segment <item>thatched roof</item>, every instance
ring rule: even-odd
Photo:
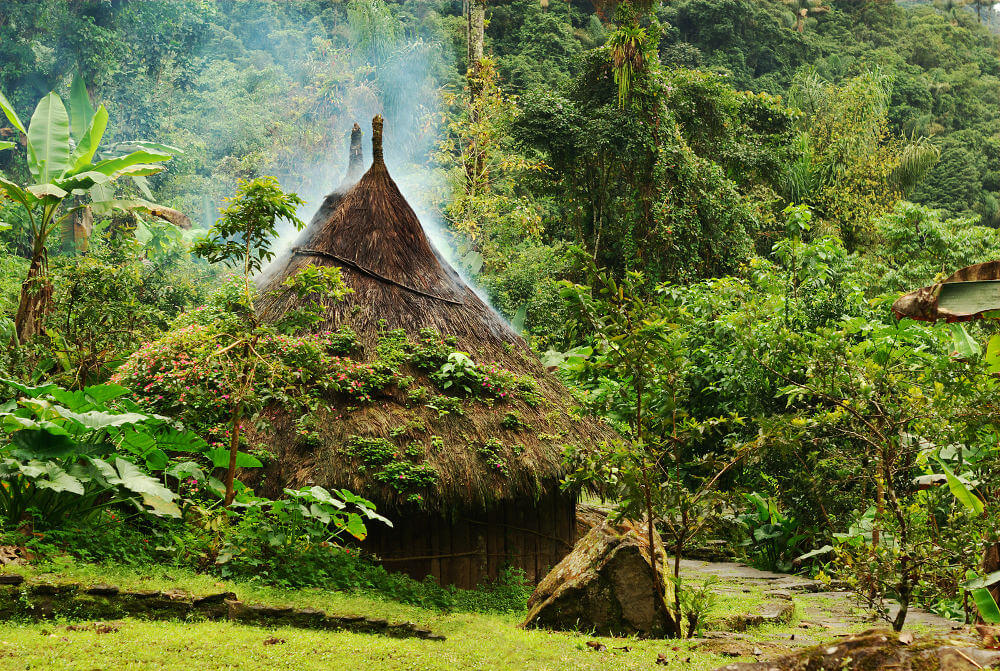
[[[430,243],[417,217],[389,175],[382,156],[382,118],[373,119],[373,165],[355,185],[329,195],[291,249],[276,260],[259,282],[262,296],[258,306],[262,319],[275,321],[300,304],[296,294],[281,286],[285,279],[311,264],[342,267],[344,281],[354,292],[341,302],[320,298],[324,320],[316,330],[333,330],[347,325],[356,332],[361,346],[356,358],[371,362],[380,339],[390,330],[401,329],[415,341],[426,328],[453,339],[454,349],[467,353],[479,366],[498,366],[500,376],[517,377],[524,391],[494,398],[464,397],[461,411],[444,414],[413,396],[412,389],[422,387],[434,395],[443,393],[425,371],[407,368],[408,389],[399,388],[354,408],[337,403],[314,414],[317,440],[310,446],[297,444],[293,417],[279,413],[265,441],[277,447],[275,478],[287,487],[310,483],[348,488],[381,502],[400,503],[412,499],[412,492],[402,491],[374,475],[349,445],[363,438],[390,441],[403,452],[406,446],[423,451],[421,464],[436,471],[436,484],[420,495],[429,505],[490,500],[537,493],[553,485],[563,472],[562,451],[567,444],[587,445],[613,436],[605,425],[570,413],[575,404],[569,392],[542,366],[523,339],[470,288]]]

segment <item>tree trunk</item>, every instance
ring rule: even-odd
[[[243,402],[238,402],[233,410],[231,432],[231,438],[229,462],[225,485],[226,490],[224,504],[225,507],[229,507],[232,503],[235,497],[234,483],[237,458],[239,447],[240,429],[243,412]]]
[[[45,319],[50,308],[53,288],[48,279],[46,254],[44,249],[35,252],[31,261],[26,279],[22,284],[18,308],[15,318],[15,331],[19,342],[23,344],[35,335],[44,331]]]
[[[483,86],[481,79],[481,63],[484,53],[485,7],[485,0],[469,0],[467,16],[467,77],[469,89],[470,121],[474,131],[469,148],[469,158],[466,166],[467,184],[471,191],[485,170],[485,158],[483,148],[478,145],[475,138],[476,127],[479,121],[477,101],[482,92]]]

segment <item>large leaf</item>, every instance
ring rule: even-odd
[[[52,408],[59,416],[78,423],[89,430],[97,430],[142,423],[150,419],[149,415],[138,413],[109,413],[95,410],[78,413],[62,406],[53,405]]]
[[[102,160],[89,168],[110,176],[120,173],[125,169],[133,166],[156,163],[168,160],[172,158],[171,154],[164,152],[144,150],[138,150],[123,156]]]
[[[64,434],[56,433],[41,429],[24,429],[13,432],[10,437],[11,449],[10,454],[16,458],[25,460],[38,459],[61,459],[69,456],[76,451],[76,443]]]
[[[171,500],[145,493],[142,497],[143,504],[148,508],[148,512],[158,516],[180,518],[182,513],[177,505]]]
[[[359,540],[364,540],[367,536],[367,530],[363,520],[360,516],[355,513],[350,513],[346,523],[342,526],[347,532]],[[338,521],[338,527],[340,524],[338,519]]]
[[[31,185],[26,188],[28,192],[37,198],[53,197],[59,199],[65,198],[68,194],[68,192],[56,184],[50,183],[42,183]]]
[[[71,475],[54,463],[49,462],[44,465],[44,476],[34,478],[34,484],[36,488],[47,489],[58,493],[63,492],[68,492],[80,495],[84,495],[85,489],[83,483],[77,478]]]
[[[180,155],[184,153],[180,148],[170,145],[154,142],[142,140],[131,140],[117,143],[114,149],[137,150],[143,149],[167,153],[173,155]]]
[[[221,468],[228,468],[230,457],[230,450],[225,448],[218,448],[205,451],[205,456],[211,459],[214,467]],[[256,468],[264,465],[259,460],[251,455],[238,451],[236,461],[236,466],[240,468]]]
[[[129,393],[128,389],[120,385],[114,384],[105,384],[86,387],[81,391],[70,391],[56,387],[49,392],[54,399],[71,410],[78,412],[83,412],[105,407],[107,402]]]
[[[30,209],[37,201],[34,195],[19,186],[15,183],[1,176],[0,177],[0,189],[4,192],[13,200],[19,203],[23,206]]]
[[[108,123],[108,112],[102,104],[93,116],[81,137],[75,153],[75,159],[72,166],[72,171],[79,171],[91,163],[99,147]]]
[[[115,465],[121,485],[127,489],[138,494],[147,495],[170,501],[176,498],[175,494],[155,479],[144,473],[134,464],[122,458],[115,459]]]
[[[994,334],[988,341],[984,360],[987,366],[988,371],[993,374],[1000,373],[1000,334]]]
[[[988,589],[982,588],[971,590],[972,596],[979,611],[980,615],[985,622],[992,624],[1000,624],[1000,611],[994,598]]]
[[[205,475],[204,471],[198,463],[193,461],[186,461],[175,464],[165,471],[166,475],[176,478],[180,480],[191,477],[199,481],[205,480]]]
[[[984,588],[997,583],[1000,582],[1000,571],[993,572],[985,576],[976,576],[971,570],[967,574],[967,581],[961,585],[965,589],[971,590],[974,589]]]
[[[949,326],[951,331],[954,354],[960,358],[966,360],[978,357],[981,353],[981,349],[979,345],[967,332],[961,323],[951,323]]]
[[[49,384],[37,386],[28,386],[15,380],[4,378],[0,378],[0,383],[8,386],[22,393],[29,398],[38,398],[42,396],[49,395],[54,389],[59,389],[58,385],[53,384]]]
[[[69,111],[71,126],[71,130],[73,137],[79,145],[84,135],[85,130],[89,127],[95,114],[84,80],[77,70],[71,85],[69,103]]]
[[[27,131],[24,125],[16,113],[13,107],[5,96],[0,91],[0,107],[11,124],[23,134],[27,135]]]
[[[29,167],[35,180],[40,183],[48,183],[52,177],[60,175],[70,167],[70,140],[69,117],[60,97],[53,92],[43,98],[38,104],[32,117],[28,130],[28,138],[34,152],[34,166],[29,160]]]
[[[160,449],[170,452],[202,452],[207,446],[207,442],[200,436],[191,431],[174,429],[173,427],[165,427],[156,433],[155,437],[157,445]]]
[[[951,470],[942,460],[936,460],[939,464],[946,476],[949,488],[955,498],[967,508],[971,510],[977,515],[981,515],[984,510],[984,504]]]

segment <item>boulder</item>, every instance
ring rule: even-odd
[[[528,615],[522,626],[566,630],[581,630],[607,636],[637,635],[655,637],[667,633],[654,605],[653,588],[657,581],[666,586],[662,572],[653,570],[648,561],[648,543],[646,535],[640,528],[628,523],[615,524],[605,520],[591,528],[568,555],[542,580],[528,602]],[[662,558],[662,546],[657,536],[656,541]]]
[[[763,662],[735,663],[720,667],[717,671],[872,671],[882,669],[897,671],[970,671],[977,669],[992,668],[1000,661],[1000,651],[955,645],[932,638],[916,639],[910,634],[900,634],[882,630],[870,630],[858,635],[807,649],[794,654]]]

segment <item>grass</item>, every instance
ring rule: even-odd
[[[316,589],[281,589],[254,583],[225,581],[175,568],[105,566],[79,563],[63,558],[37,566],[18,567],[14,570],[33,579],[87,584],[108,583],[127,589],[182,589],[198,594],[230,589],[246,602],[319,608],[336,615],[359,615],[414,622],[447,637],[446,642],[391,638],[375,635],[282,628],[270,629],[226,622],[122,620],[118,631],[102,634],[92,629],[68,629],[66,621],[0,623],[0,669],[135,671],[141,670],[188,671],[193,669],[214,671],[325,670],[349,669],[414,670],[488,669],[492,671],[579,669],[625,670],[654,668],[658,654],[663,653],[671,666],[695,671],[716,669],[738,660],[754,661],[749,655],[758,645],[767,659],[785,653],[790,635],[816,636],[820,631],[799,629],[799,615],[788,625],[755,628],[742,633],[739,638],[677,641],[601,638],[582,632],[556,632],[518,629],[524,612],[506,614],[450,613],[406,605],[375,597]],[[716,600],[708,616],[708,629],[725,629],[719,623],[732,615],[755,611],[767,598],[759,587],[736,581],[721,581],[715,584]],[[829,597],[801,595],[803,605],[822,606]],[[587,641],[598,641],[608,649],[598,652],[587,646]],[[871,627],[858,622],[846,628],[852,631]],[[264,644],[271,637],[282,639],[282,643]],[[732,657],[734,650],[747,656]]]
[[[244,601],[317,608],[339,615],[361,615],[418,623],[448,637],[444,642],[286,628],[268,629],[225,622],[158,622],[126,619],[117,632],[100,634],[93,630],[69,630],[65,621],[0,623],[0,669],[107,671],[160,670],[246,670],[419,669],[561,670],[566,669],[650,669],[660,653],[686,670],[715,669],[735,659],[702,649],[704,641],[674,641],[600,638],[581,632],[554,632],[518,629],[523,613],[496,615],[439,612],[370,597],[317,589],[290,590],[222,580],[177,569],[156,567],[137,568],[81,564],[65,558],[38,566],[17,567],[15,571],[33,579],[87,584],[109,583],[125,589],[184,589],[197,594],[231,589]],[[720,596],[709,618],[716,621],[757,606],[764,598],[757,593]],[[748,632],[748,641],[775,639],[776,633],[765,629]],[[589,641],[600,641],[608,650],[598,652],[585,645]],[[271,636],[285,640],[284,644],[264,645]]]
[[[492,670],[649,669],[661,651],[679,664],[685,659],[684,669],[713,669],[732,659],[692,650],[693,642],[677,642],[592,639],[582,635],[519,630],[512,619],[495,616],[462,615],[445,617],[434,626],[450,637],[444,642],[393,639],[372,635],[321,632],[289,629],[270,630],[227,623],[194,623],[125,621],[116,633],[99,634],[94,631],[69,631],[52,623],[7,625],[0,628],[0,668],[92,671],[144,670],[187,671],[192,669],[219,670],[333,670],[338,669],[421,670],[488,669]],[[596,653],[585,645],[586,640],[602,640],[610,650]],[[286,642],[267,646],[264,641],[272,635]],[[630,645],[630,653],[610,649]]]

